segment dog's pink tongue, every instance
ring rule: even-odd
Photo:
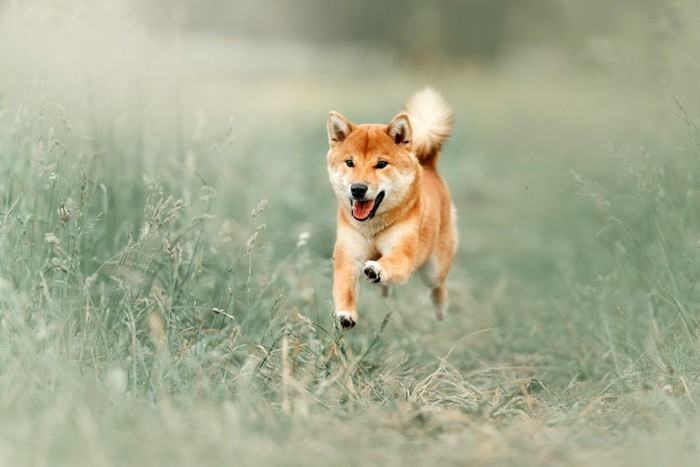
[[[369,216],[371,211],[374,206],[374,200],[370,200],[366,201],[353,201],[352,208],[354,217],[360,220],[364,220]]]

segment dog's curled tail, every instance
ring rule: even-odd
[[[428,87],[412,95],[403,107],[409,115],[412,130],[413,150],[422,165],[435,159],[452,128],[452,111],[439,93],[432,88]]]

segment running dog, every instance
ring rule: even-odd
[[[452,112],[439,93],[429,87],[412,96],[404,106],[404,112],[398,114],[387,124],[354,124],[335,111],[329,113],[327,128],[330,148],[327,157],[329,179],[339,203],[337,218],[337,237],[333,254],[334,273],[333,294],[336,315],[342,329],[350,329],[358,323],[357,302],[360,275],[370,282],[382,285],[384,294],[388,293],[388,285],[404,284],[417,269],[430,289],[437,320],[443,319],[449,301],[445,281],[457,248],[455,213],[447,186],[437,171],[437,163],[443,143],[450,133],[452,126]]]

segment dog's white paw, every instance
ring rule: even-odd
[[[381,280],[381,268],[380,264],[376,261],[367,261],[364,265],[363,271],[366,278],[369,282],[375,283],[379,283]]]
[[[356,313],[352,313],[347,311],[342,310],[336,312],[336,316],[343,330],[348,330],[354,327],[357,321],[357,317]]]

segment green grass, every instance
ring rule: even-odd
[[[132,54],[113,44],[114,30],[85,44],[76,25],[60,29],[47,52],[31,18],[20,18],[29,26],[2,33],[34,52],[26,57],[0,47],[0,61],[14,72],[1,75],[0,128],[0,459],[1,465],[317,465],[546,465],[695,465],[698,458],[698,272],[700,150],[694,112],[699,101],[687,77],[672,74],[672,87],[647,82],[630,85],[620,71],[580,73],[567,67],[544,77],[534,65],[518,62],[482,74],[456,69],[444,75],[406,73],[389,63],[372,77],[346,63],[366,63],[361,52],[337,62],[324,60],[322,52],[306,51],[304,70],[255,71],[259,57],[238,57],[236,64],[202,64],[197,54],[222,50],[214,41],[179,48],[137,37]],[[460,249],[448,282],[453,303],[444,322],[434,321],[426,289],[415,279],[385,299],[370,286],[363,286],[358,327],[346,334],[335,329],[330,298],[335,201],[325,176],[325,116],[333,108],[355,121],[389,121],[403,100],[427,81],[440,88],[455,108],[456,126],[440,164],[459,212]]]

